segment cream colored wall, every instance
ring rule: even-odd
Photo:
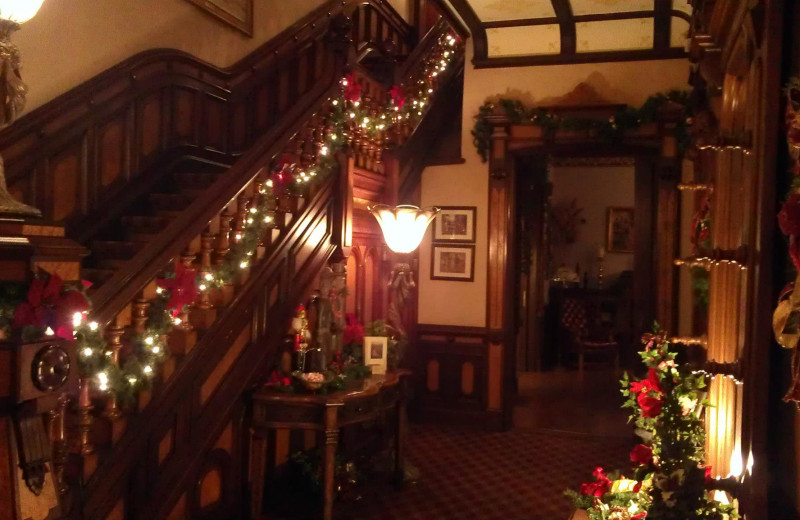
[[[470,133],[478,108],[490,97],[502,96],[520,99],[529,104],[546,102],[550,98],[557,98],[570,91],[581,82],[589,83],[603,96],[610,101],[639,106],[649,95],[674,88],[686,88],[689,70],[688,60],[651,61],[485,69],[476,70],[470,64],[472,57],[471,41],[468,43],[464,98],[462,154],[465,160],[465,164],[427,168],[423,174],[421,201],[423,205],[473,205],[478,207],[477,218],[476,269],[474,282],[430,281],[430,236],[425,239],[420,249],[419,323],[471,326],[485,326],[486,307],[488,170],[477,154]]]
[[[27,110],[31,110],[108,68],[141,51],[156,48],[173,48],[185,51],[214,65],[225,67],[234,63],[321,4],[325,0],[254,0],[254,38],[249,37],[222,22],[185,0],[46,0],[37,16],[26,24],[12,37],[22,51],[23,77],[29,87]]]
[[[557,261],[572,269],[579,264],[581,278],[584,272],[588,273],[588,287],[597,287],[598,262],[597,258],[598,248],[606,245],[608,207],[634,207],[634,178],[635,174],[634,167],[630,166],[564,167],[551,167],[549,173],[553,187],[552,200],[553,204],[566,203],[576,200],[577,207],[583,210],[581,214],[586,221],[580,228],[575,243],[567,245]],[[603,260],[604,274],[604,288],[614,284],[622,271],[633,270],[633,254],[608,252]]]

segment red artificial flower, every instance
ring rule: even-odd
[[[641,393],[637,398],[637,401],[642,411],[642,417],[649,418],[657,417],[661,412],[663,402],[660,398],[653,397],[645,393]]]
[[[394,104],[398,109],[402,109],[404,105],[405,101],[405,96],[402,89],[399,85],[394,85],[389,92]]]
[[[356,315],[349,313],[345,315],[346,325],[343,334],[343,345],[356,344],[363,344],[364,332],[363,326],[357,321]]]
[[[184,306],[192,304],[197,299],[197,292],[196,279],[197,273],[195,269],[187,269],[180,260],[175,262],[175,278],[170,278],[158,279],[157,286],[170,292],[169,299],[167,303],[167,307],[171,312],[174,317],[183,310]]]
[[[362,87],[356,80],[355,76],[351,74],[347,74],[343,82],[344,87],[344,96],[346,101],[350,101],[352,103],[358,102],[360,100]]]
[[[279,374],[278,371],[273,371],[270,376],[269,380],[263,386],[281,386],[286,387],[291,385],[291,378],[285,375]]]
[[[792,193],[789,197],[783,204],[778,216],[779,225],[783,233],[790,236],[796,236],[800,235],[800,193]]]
[[[595,477],[595,482],[585,483],[581,484],[581,494],[597,497],[601,497],[611,489],[612,484],[605,474],[602,467],[598,467],[593,473]]]
[[[631,517],[631,520],[639,520],[643,519],[647,516],[647,512],[645,512],[643,511]]]
[[[641,490],[642,484],[641,480],[634,485],[634,486],[632,490],[634,493],[638,493]]]
[[[640,393],[652,391],[659,393],[663,393],[657,371],[651,367],[648,372],[648,378],[641,381],[635,381],[631,383],[631,391],[638,394]]]
[[[648,465],[652,464],[653,460],[653,452],[652,448],[643,444],[639,444],[634,447],[630,453],[630,458],[632,463],[639,465]]]
[[[89,309],[89,302],[82,292],[75,290],[64,290],[63,281],[58,274],[49,274],[46,278],[38,277],[33,280],[29,289],[26,301],[18,305],[14,313],[13,328],[22,328],[28,326],[44,329],[50,327],[57,336],[67,339],[73,339],[73,317],[75,313],[83,313]]]
[[[714,480],[712,472],[712,466],[710,465],[706,465],[704,469],[705,471],[705,477],[704,475],[706,485],[708,485],[712,484]]]

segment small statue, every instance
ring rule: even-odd
[[[308,340],[310,336],[308,329],[308,322],[305,305],[300,304],[297,309],[296,314],[292,321],[292,330],[294,337],[294,350],[296,354],[297,364],[296,369],[301,372],[305,372],[306,358],[306,354],[308,350]]]

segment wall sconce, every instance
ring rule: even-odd
[[[415,285],[410,259],[402,257],[408,255],[418,248],[428,227],[440,210],[436,208],[423,209],[413,205],[402,205],[394,207],[385,205],[376,205],[368,209],[376,218],[382,230],[387,246],[399,256],[393,267],[389,285],[391,293],[387,315],[388,326],[393,330],[398,337],[406,337],[407,333],[403,321],[403,313],[406,301]]]
[[[20,72],[21,62],[19,49],[12,43],[10,38],[12,33],[19,29],[21,25],[35,16],[39,10],[44,0],[0,0],[0,98],[2,102],[0,109],[0,128],[4,128],[14,122],[24,108],[28,88],[22,80]],[[8,192],[2,159],[0,157],[0,216],[29,217],[41,217],[41,213],[38,209],[16,201]]]

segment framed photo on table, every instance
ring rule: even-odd
[[[434,243],[431,254],[431,280],[466,281],[471,283],[474,279],[474,267],[475,245],[458,245],[440,244]]]
[[[606,250],[610,253],[634,253],[634,208],[626,207],[608,207],[607,239]]]
[[[384,336],[364,336],[364,361],[365,365],[371,367],[372,374],[385,374],[387,368],[388,346],[388,337]]]
[[[253,36],[253,5],[254,0],[186,0],[249,36]]]
[[[474,243],[476,234],[476,215],[477,207],[472,206],[470,207],[440,207],[440,212],[434,220],[433,241],[437,242],[460,243]]]

